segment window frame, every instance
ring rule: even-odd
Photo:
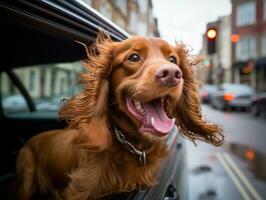
[[[266,20],[266,0],[263,0],[263,20]]]
[[[256,2],[254,1],[250,1],[248,2],[242,3],[237,5],[236,10],[236,26],[239,27],[249,25],[256,23],[256,6]]]
[[[250,36],[247,36],[240,39],[236,45],[236,59],[239,60],[246,60],[250,59],[255,58],[258,56],[257,48],[257,37],[254,35]]]

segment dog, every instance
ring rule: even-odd
[[[83,87],[83,91],[69,100],[61,109],[59,114],[60,118],[68,121],[68,127],[63,130],[53,130],[41,133],[31,138],[21,149],[17,158],[17,171],[19,186],[18,195],[21,200],[31,199],[34,193],[38,191],[49,196],[53,199],[67,199],[71,200],[100,199],[105,196],[111,194],[141,189],[145,186],[153,186],[156,182],[156,178],[164,160],[168,155],[166,140],[171,130],[176,125],[183,136],[192,141],[201,140],[217,146],[222,144],[223,139],[222,128],[218,125],[206,121],[202,116],[197,84],[193,72],[194,57],[189,55],[189,51],[183,43],[177,43],[175,47],[158,38],[133,37],[120,42],[113,42],[108,35],[100,32],[95,43],[88,50],[88,58],[83,61],[86,71],[81,74],[81,83]]]

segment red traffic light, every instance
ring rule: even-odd
[[[240,35],[238,34],[232,34],[231,37],[231,41],[234,43],[238,42],[240,38]]]
[[[216,54],[216,46],[217,30],[214,28],[211,28],[207,29],[206,35],[207,41],[207,53],[210,55],[214,54],[215,52]]]
[[[209,29],[207,32],[207,37],[210,39],[214,39],[217,35],[217,33],[215,29]]]

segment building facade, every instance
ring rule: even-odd
[[[154,36],[160,36],[158,28],[158,24],[157,20],[153,15],[153,6],[151,0],[88,0],[83,0],[88,4],[107,18],[113,22],[132,35],[138,35],[151,37]]]
[[[234,82],[247,84],[252,86],[258,91],[266,91],[266,0],[232,0],[232,34],[238,36],[239,40],[234,43],[232,47],[233,79]]]

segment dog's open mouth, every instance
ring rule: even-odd
[[[132,115],[142,124],[139,131],[142,133],[149,132],[154,134],[158,136],[163,136],[167,134],[173,129],[175,121],[175,119],[170,119],[167,115],[164,108],[164,100],[163,98],[159,98],[151,101],[150,102],[142,103],[136,100],[127,97],[126,99],[127,103],[127,107],[130,114]]]

